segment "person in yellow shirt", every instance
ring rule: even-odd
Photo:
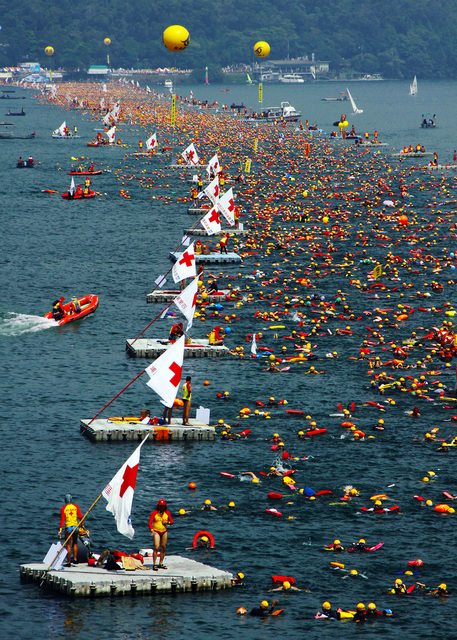
[[[71,546],[73,543],[73,549],[74,563],[77,564],[77,555],[79,523],[83,517],[80,510],[79,506],[72,502],[72,496],[69,494],[65,494],[65,504],[61,509],[61,517],[60,522],[59,537],[61,537],[62,529],[65,528],[65,540],[72,534],[67,543],[67,561],[66,566],[71,566]]]
[[[183,386],[183,420],[182,425],[189,425],[189,417],[191,405],[191,376],[187,376],[186,381]]]
[[[149,521],[149,527],[154,539],[153,564],[153,570],[156,571],[160,568],[163,569],[168,569],[164,564],[167,542],[167,528],[169,524],[173,524],[173,520],[169,511],[166,509],[167,505],[165,499],[160,499],[157,504],[156,509],[151,513]],[[157,558],[159,550],[160,546],[160,563],[157,567]]]

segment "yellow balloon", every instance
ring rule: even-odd
[[[342,125],[343,127],[347,127],[348,125],[348,121],[346,120],[344,121],[343,121]]]
[[[303,197],[305,197],[305,199],[308,195],[307,189],[306,191],[305,189],[302,193]]]
[[[172,25],[165,30],[163,34],[163,42],[167,49],[171,51],[181,51],[185,49],[188,45],[190,40],[190,36],[188,31],[183,27],[179,25]]]
[[[45,54],[49,56],[52,56],[54,52],[54,50],[52,46],[47,46],[45,49]]]
[[[107,46],[109,46],[111,43],[110,37],[109,39],[108,37],[104,39],[104,44]]]
[[[254,46],[254,52],[256,56],[261,57],[265,57],[269,55],[270,51],[270,47],[268,43],[264,41],[258,41]]]
[[[329,220],[330,219],[326,216],[323,217],[323,222],[324,224],[328,224]]]

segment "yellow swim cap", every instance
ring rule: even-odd
[[[286,581],[284,581],[283,584],[283,588],[286,589],[286,590],[291,588],[291,586],[290,582]]]
[[[375,610],[376,608],[376,607],[375,603],[372,602],[368,604],[368,609],[371,610]]]
[[[402,584],[402,580],[401,578],[397,578],[395,581],[396,586],[397,585]]]
[[[325,610],[330,610],[331,608],[331,604],[327,601],[322,604],[322,609]]]
[[[181,508],[178,513],[180,514],[178,515],[185,515],[185,509]]]
[[[350,572],[350,575],[358,575],[358,571],[356,569],[352,569]]]
[[[241,580],[244,579],[245,576],[244,575],[242,572],[239,572],[237,575],[237,577],[241,579]]]
[[[219,419],[218,424],[224,424],[224,420],[223,419]]]
[[[334,545],[341,544],[340,540],[336,539],[338,540],[334,540],[334,544],[333,542]]]
[[[365,539],[361,539],[360,538],[359,543],[364,544],[365,544]]]
[[[361,603],[361,602],[357,604],[357,610],[364,610],[365,608],[365,607],[364,603]]]
[[[375,506],[382,506],[382,502],[380,500],[376,500],[375,502]]]
[[[235,506],[235,502],[231,501],[228,506],[231,508],[234,508]]]
[[[264,609],[268,608],[269,604],[268,601],[265,600],[261,602],[260,605],[261,608]]]
[[[205,505],[211,505],[211,500],[207,499],[206,501],[205,499]]]
[[[447,590],[447,585],[444,583],[443,583],[439,585],[438,589],[445,590]]]
[[[210,539],[206,536],[202,536],[201,539],[202,542],[208,542],[209,540]]]

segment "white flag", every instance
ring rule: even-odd
[[[72,177],[70,188],[70,195],[73,196],[74,196],[76,189],[74,179],[74,177]]]
[[[118,531],[122,534],[131,539],[134,537],[134,530],[131,520],[131,511],[137,474],[140,458],[140,452],[141,448],[149,434],[148,434],[121,468],[104,489],[102,494],[108,502],[106,509],[114,515]]]
[[[232,226],[235,224],[234,210],[235,208],[232,188],[231,188],[222,195],[217,204],[219,210],[224,216],[229,224]]]
[[[196,275],[196,265],[194,249],[194,243],[192,243],[186,251],[179,255],[172,269],[172,273],[175,284],[176,283],[186,278],[195,277]]]
[[[188,321],[186,332],[192,327],[198,292],[198,277],[195,277],[193,281],[174,299],[174,304],[176,304]]]
[[[252,337],[251,350],[251,354],[256,357],[257,351],[256,338],[256,334],[254,333]]]
[[[191,143],[181,154],[187,164],[192,165],[197,165],[199,161],[199,157],[196,149],[193,143]]]
[[[221,225],[218,211],[214,206],[208,214],[203,217],[200,222],[205,230],[207,231],[208,235],[212,235],[221,231]]]
[[[215,154],[209,161],[206,170],[210,175],[211,171],[216,175],[220,173],[222,169],[218,159],[217,154]]]
[[[155,132],[151,137],[146,140],[146,147],[148,151],[157,147],[158,146],[157,135]]]
[[[116,128],[114,125],[110,130],[106,132],[109,142],[109,144],[113,144],[115,136]]]
[[[177,394],[181,379],[184,353],[185,336],[183,335],[145,370],[151,378],[146,384],[158,394],[161,398],[161,402],[167,407],[172,407]]]
[[[202,191],[211,201],[215,206],[218,199],[220,190],[219,187],[219,178],[216,176],[214,180]]]

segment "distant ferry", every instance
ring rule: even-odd
[[[301,112],[296,111],[294,107],[288,102],[281,102],[281,107],[275,107],[267,108],[260,113],[258,117],[263,120],[272,121],[276,120],[278,121],[282,120],[286,122],[295,122],[299,120],[302,116]]]
[[[304,83],[304,79],[298,74],[286,74],[279,78],[281,83]]]

